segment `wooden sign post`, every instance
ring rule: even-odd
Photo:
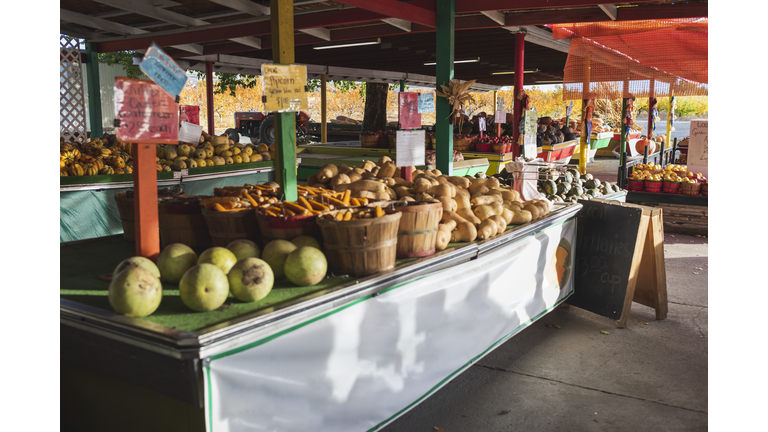
[[[626,327],[632,301],[654,308],[658,320],[665,319],[668,311],[665,267],[664,262],[662,215],[660,209],[608,200],[593,199],[588,201],[578,201],[584,206],[578,215],[575,263],[575,291],[567,303],[615,320],[618,328]]]
[[[118,141],[135,143],[133,147],[134,206],[135,210],[136,254],[156,261],[160,251],[158,214],[156,155],[155,144],[178,145],[179,115],[178,105],[170,95],[158,85],[148,81],[118,77],[115,84],[115,104],[117,136]]]

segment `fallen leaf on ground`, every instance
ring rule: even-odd
[[[497,414],[499,415],[503,415],[507,414],[511,412],[511,409],[505,409],[507,410],[502,410],[502,411]]]
[[[555,328],[559,329],[562,328],[558,325],[554,325]]]
[[[645,325],[649,325],[649,323],[647,322],[644,323]]]
[[[606,331],[601,331],[602,334],[608,335],[610,333]]]
[[[444,432],[444,430],[442,428],[438,427],[433,427],[433,430],[437,432]]]

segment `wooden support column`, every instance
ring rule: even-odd
[[[156,144],[137,143],[132,146],[134,169],[133,173],[135,198],[134,206],[135,230],[136,234],[135,247],[136,255],[156,261],[160,251],[158,209],[157,180],[157,173],[155,160],[156,154]]]
[[[627,140],[627,125],[623,124],[623,120],[627,117],[627,98],[622,98],[622,110],[620,127],[621,127],[620,131],[619,154],[619,170],[617,178],[617,184],[622,188],[625,186],[626,180],[624,177],[625,173],[624,168],[626,164],[625,144]],[[625,87],[626,90],[626,84]]]
[[[275,160],[276,178],[286,201],[296,201],[298,197],[297,185],[295,112],[275,113],[275,140],[276,156]],[[271,14],[271,27],[273,62],[279,64],[293,64],[295,60],[294,53],[294,14],[293,0],[270,0]]]
[[[436,0],[436,17],[437,21],[436,34],[437,47],[436,52],[436,88],[440,89],[442,85],[448,85],[454,77],[454,41],[455,19],[456,0]],[[451,109],[448,99],[441,97],[437,97],[435,102],[436,106],[436,122],[435,126],[436,138],[436,168],[446,175],[452,175],[453,157],[453,126],[449,121]]]
[[[207,61],[205,67],[206,65],[206,107],[208,126],[208,134],[215,135],[214,110],[213,80],[213,69],[212,62]]]
[[[86,60],[87,82],[87,88],[89,107],[88,106],[91,138],[100,138],[103,134],[102,116],[100,92],[100,83],[99,74],[97,44],[92,42],[86,42],[86,49],[85,54]]]
[[[675,99],[672,88],[670,88],[670,93],[668,111],[667,117],[666,136],[664,141],[661,146],[661,153],[662,165],[664,158],[664,151],[669,145],[671,138],[672,119],[673,107],[675,103]],[[674,158],[674,154],[672,157]]]
[[[523,91],[524,81],[524,59],[525,33],[519,32],[515,34],[515,75],[513,117],[513,138],[514,142],[512,146],[515,159],[522,154],[519,138],[520,137],[519,126],[520,122],[523,117],[523,109],[522,102],[519,98]]]
[[[653,139],[655,132],[653,132],[653,113],[651,105],[652,100],[654,96],[655,84],[655,79],[651,79],[650,82],[649,92],[648,113],[648,118],[647,135],[648,139]]]
[[[327,75],[322,73],[321,78],[321,143],[327,143],[327,79]]]

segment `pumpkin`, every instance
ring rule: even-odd
[[[636,147],[635,147],[639,154],[644,154],[644,150],[647,146],[649,155],[654,153],[656,148],[656,143],[646,137],[645,137],[636,142]]]
[[[547,180],[543,182],[542,189],[546,194],[555,194],[557,190],[557,186],[555,182],[552,180]]]
[[[83,168],[84,175],[89,176],[96,175],[98,174],[98,170],[95,165],[91,164],[86,164]]]
[[[114,169],[110,166],[106,166],[99,169],[98,174],[101,175],[113,175],[114,173]]]
[[[82,165],[75,163],[69,167],[69,174],[73,176],[82,176],[84,175],[84,171]]]

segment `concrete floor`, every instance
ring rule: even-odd
[[[572,306],[564,306],[557,308],[489,354],[419,405],[381,430],[387,432],[595,431],[704,431],[708,425],[708,238],[666,233],[664,243],[669,309],[668,318],[657,322],[653,309],[634,302],[627,328],[617,329],[614,321]]]

